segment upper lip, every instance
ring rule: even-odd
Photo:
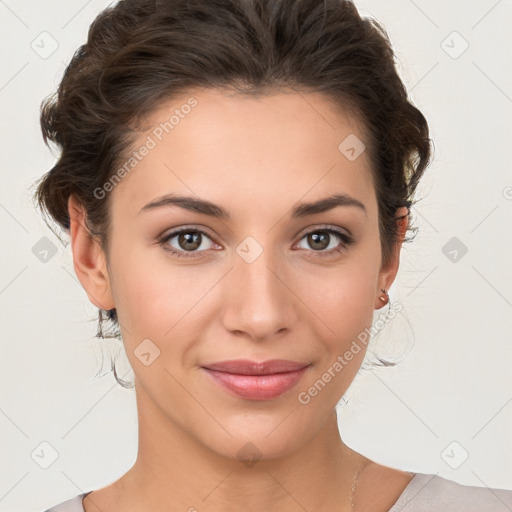
[[[244,359],[237,359],[207,364],[203,366],[205,368],[234,374],[249,375],[264,375],[297,371],[311,364],[307,362],[298,362],[289,360],[279,359],[269,360],[260,362]]]

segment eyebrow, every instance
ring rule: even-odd
[[[220,206],[209,201],[193,197],[184,196],[173,194],[167,194],[152,201],[141,208],[140,213],[157,209],[166,206],[177,206],[185,210],[214,217],[220,219],[227,220],[231,219],[230,213]],[[362,202],[347,194],[335,194],[314,202],[307,203],[305,202],[297,204],[291,210],[291,218],[300,218],[328,211],[340,206],[347,206],[356,207],[361,210],[367,215],[367,210]]]

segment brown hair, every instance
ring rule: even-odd
[[[35,195],[40,208],[51,216],[62,229],[69,230],[68,199],[72,193],[85,208],[87,226],[103,247],[108,261],[109,195],[100,199],[93,193],[111,178],[135,141],[134,123],[151,113],[159,104],[196,87],[230,89],[243,94],[273,93],[282,88],[323,93],[335,106],[354,111],[366,132],[365,146],[370,157],[378,205],[380,237],[384,264],[388,261],[399,234],[394,212],[401,206],[409,207],[408,220],[415,190],[430,160],[431,150],[428,125],[424,116],[408,99],[406,90],[395,68],[395,57],[386,31],[374,18],[362,18],[353,3],[347,0],[120,0],[117,4],[102,11],[91,24],[86,43],[79,47],[67,67],[56,93],[42,101],[40,119],[44,142],[52,141],[62,149],[58,161],[41,179]],[[118,327],[117,315],[115,309],[106,312],[109,319]],[[99,336],[104,337],[101,327],[104,310],[99,310]],[[417,231],[409,223],[408,230]]]

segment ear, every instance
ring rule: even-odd
[[[400,259],[400,252],[407,230],[409,220],[407,207],[399,207],[395,214],[396,221],[398,224],[398,240],[393,250],[391,258],[387,265],[382,267],[379,274],[378,287],[376,290],[375,309],[379,309],[387,304],[382,302],[379,297],[383,296],[381,289],[389,290],[389,289],[394,281],[398,271]]]
[[[106,264],[106,258],[104,252],[99,243],[90,233],[85,224],[86,211],[76,198],[71,194],[68,200],[68,209],[70,220],[70,233],[74,267],[76,274],[88,296],[89,300],[98,308],[107,310],[115,307],[111,290],[111,286]]]

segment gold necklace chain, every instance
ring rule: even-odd
[[[351,511],[353,512],[354,510],[354,500],[355,494],[361,471],[365,468],[369,461],[365,460],[364,460],[354,475],[353,482],[351,487],[352,491],[350,501],[351,507]]]

